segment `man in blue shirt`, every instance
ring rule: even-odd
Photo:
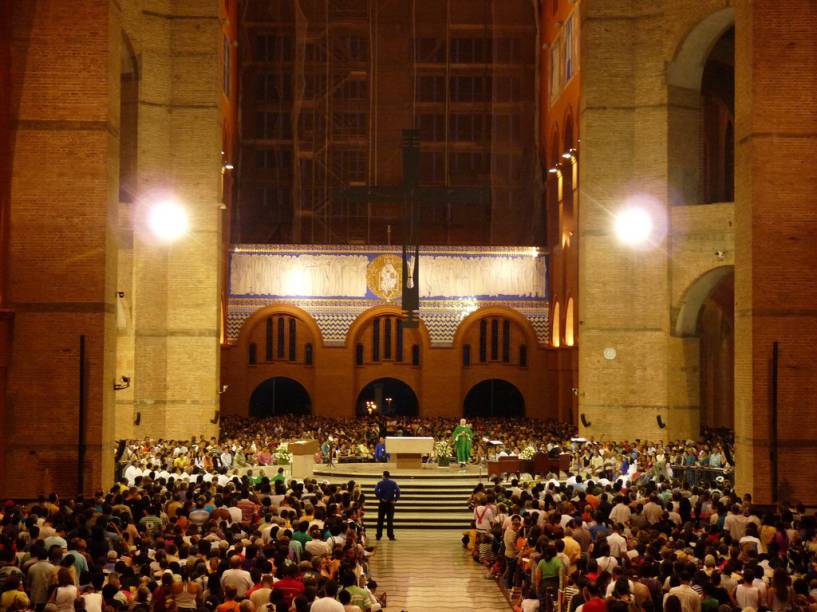
[[[389,471],[383,471],[383,478],[375,487],[375,496],[379,501],[376,539],[381,540],[383,530],[384,518],[387,523],[387,535],[390,540],[395,540],[393,524],[395,505],[400,496],[400,489],[396,482],[390,479],[390,475]]]
[[[375,449],[374,457],[376,462],[388,462],[388,456],[385,445],[384,438],[380,437]]]

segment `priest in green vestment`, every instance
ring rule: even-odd
[[[472,446],[473,432],[471,426],[466,423],[466,419],[462,418],[458,426],[454,430],[452,434],[453,444],[456,452],[457,460],[461,467],[464,467],[470,460]]]

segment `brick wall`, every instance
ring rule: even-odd
[[[817,185],[817,170],[812,162],[817,152],[817,113],[812,102],[817,92],[817,72],[813,71],[817,42],[809,33],[817,24],[817,6],[804,0],[775,2],[763,0],[737,3],[736,78],[736,322],[736,428],[738,464],[737,482],[740,489],[752,491],[757,499],[766,503],[772,499],[772,464],[770,460],[770,368],[772,343],[780,342],[778,439],[779,443],[779,497],[817,503],[811,470],[799,468],[817,461],[817,403],[813,392],[817,379],[817,349],[813,340],[817,332],[817,285],[814,281],[814,232],[817,225],[817,207],[814,202]]]
[[[310,394],[315,415],[353,418],[358,395],[369,382],[381,378],[396,378],[411,386],[417,396],[421,416],[462,416],[463,401],[469,390],[480,381],[495,378],[506,380],[516,386],[524,396],[527,416],[541,418],[559,418],[557,392],[552,382],[566,366],[552,359],[551,351],[539,346],[532,329],[526,330],[517,318],[512,319],[511,360],[506,364],[498,360],[480,364],[478,345],[479,319],[484,316],[500,318],[510,316],[504,308],[487,308],[476,311],[463,324],[463,332],[458,334],[452,347],[431,347],[425,330],[405,330],[404,363],[384,359],[381,350],[381,362],[372,362],[371,322],[374,317],[400,314],[395,307],[378,307],[366,312],[350,330],[349,339],[344,347],[327,347],[316,341],[313,367],[280,359],[265,364],[264,329],[267,314],[275,314],[280,308],[272,307],[249,318],[236,346],[225,347],[222,358],[222,383],[230,385],[222,397],[222,414],[248,415],[250,396],[257,386],[273,376],[287,376],[300,382]],[[258,344],[258,364],[248,365],[248,345],[252,340]],[[528,347],[528,366],[522,369],[518,364],[519,345],[524,342]],[[421,346],[420,367],[411,366],[411,346],[414,342]],[[471,344],[471,367],[462,367],[462,345]],[[355,346],[364,344],[364,366],[355,366]],[[297,309],[289,308],[281,311],[298,317]],[[308,315],[301,313],[300,320],[308,319]],[[570,411],[568,399],[565,415]]]
[[[113,3],[82,1],[73,3],[13,3],[11,21],[11,85],[9,89],[13,150],[10,205],[9,274],[9,302],[16,314],[4,423],[6,462],[5,493],[11,496],[31,496],[55,487],[62,493],[77,493],[78,475],[80,336],[86,336],[86,420],[82,436],[87,447],[83,472],[85,492],[109,481],[112,474],[112,390],[114,347],[110,341],[114,324],[115,238],[111,233],[115,211],[118,138],[118,117],[111,102],[118,99],[119,80],[110,78],[112,66],[118,62],[118,11]]]

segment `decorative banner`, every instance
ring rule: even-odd
[[[233,248],[230,257],[230,296],[240,297],[359,298],[371,298],[392,301],[401,294],[401,260],[396,250],[385,247],[325,247],[319,250],[314,247],[241,245]],[[481,298],[547,299],[545,258],[536,248],[479,248],[423,247],[421,253],[420,297],[424,299]]]
[[[401,257],[394,255],[381,255],[373,260],[368,266],[367,273],[367,285],[369,290],[375,295],[389,302],[400,296],[402,291],[402,262]]]
[[[342,345],[353,321],[368,309],[383,303],[399,303],[402,281],[402,263],[398,247],[368,246],[302,246],[237,245],[230,251],[230,279],[226,338],[228,342],[236,342],[244,322],[257,310],[276,304],[296,306],[309,313],[318,324],[325,344],[329,346]],[[530,321],[540,343],[544,345],[549,337],[549,307],[547,291],[546,258],[536,248],[456,247],[424,247],[420,255],[420,317],[428,331],[433,346],[449,346],[462,320],[477,309],[487,306],[502,306],[515,309]]]

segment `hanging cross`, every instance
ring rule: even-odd
[[[401,203],[402,267],[402,308],[407,318],[403,327],[416,327],[419,308],[419,248],[420,242],[419,205],[431,203],[462,204],[486,204],[490,198],[490,189],[483,187],[443,187],[419,186],[419,129],[403,129],[402,134],[402,145],[403,181],[399,186],[375,186],[349,187],[340,193],[340,198],[348,202],[364,203]]]

